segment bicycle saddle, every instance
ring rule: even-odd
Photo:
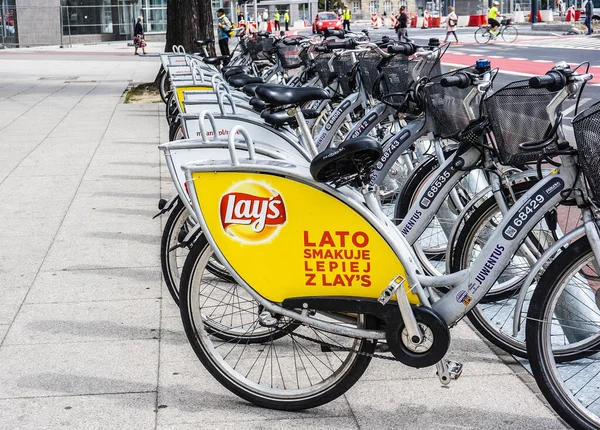
[[[262,83],[251,83],[253,84],[248,84],[243,87],[242,91],[248,96],[252,97],[256,97],[255,91],[256,89],[259,85],[266,85]]]
[[[213,65],[217,65],[221,63],[221,62],[225,62],[229,61],[230,57],[228,56],[218,56],[214,57],[207,57],[202,60],[206,64]]]
[[[309,101],[329,99],[330,97],[328,93],[322,88],[306,87],[291,87],[280,85],[260,85],[255,89],[256,96],[269,104],[276,106],[291,105],[298,104]]]
[[[249,103],[253,108],[253,110],[259,113],[260,113],[269,107],[269,105],[262,100],[256,97],[252,97],[249,101]]]
[[[278,127],[287,125],[291,125],[293,127],[297,127],[297,119],[293,116],[289,116],[285,110],[274,112],[268,109],[261,112],[261,117],[269,124]],[[313,119],[319,116],[318,111],[310,109],[305,109],[307,110],[302,110],[303,114],[306,119]],[[251,101],[255,99],[254,97]]]
[[[208,45],[214,43],[214,40],[212,39],[198,39],[193,42],[199,47],[200,47]]]
[[[248,66],[225,66],[221,69],[223,76],[226,80],[232,76],[239,74],[246,74],[251,73],[251,68]]]
[[[252,76],[244,74],[240,74],[232,76],[228,79],[228,83],[235,88],[239,88],[243,87],[248,84],[257,83],[264,83],[262,78]]]
[[[318,182],[332,182],[335,186],[339,186],[349,183],[358,176],[362,179],[366,180],[376,162],[381,158],[382,153],[382,149],[379,143],[374,139],[368,136],[364,136],[344,141],[337,148],[328,148],[317,155],[312,161],[310,165],[310,171],[313,178]]]

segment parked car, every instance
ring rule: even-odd
[[[320,33],[327,29],[342,30],[342,23],[338,16],[335,12],[321,12],[316,15],[315,19],[312,24],[312,29],[313,33]]]

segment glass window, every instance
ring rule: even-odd
[[[391,12],[392,10],[392,2],[388,0],[384,1],[384,11],[387,12]]]
[[[353,13],[357,13],[360,9],[360,2],[356,1],[353,1],[352,6],[352,11]]]
[[[0,0],[0,43],[9,44],[18,43],[17,34],[17,13],[15,4],[15,0]]]
[[[377,0],[375,1],[370,1],[369,6],[370,13],[378,13],[379,11],[379,1]]]
[[[63,29],[63,34],[80,35],[113,33],[113,25],[111,5],[111,0],[61,0],[62,9]]]

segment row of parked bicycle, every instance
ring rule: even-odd
[[[442,385],[461,375],[462,364],[445,359],[450,343],[450,328],[466,316],[483,336],[509,353],[529,359],[537,384],[553,408],[576,429],[600,427],[600,240],[597,215],[600,198],[600,102],[579,113],[573,121],[574,140],[561,116],[564,102],[578,99],[591,78],[586,63],[573,68],[560,61],[546,75],[495,87],[498,70],[483,58],[471,67],[444,72],[440,61],[447,47],[432,38],[427,46],[370,40],[368,35],[330,31],[319,37],[285,37],[267,34],[242,37],[232,57],[208,57],[209,40],[198,40],[199,53],[189,54],[180,49],[161,56],[164,76],[161,87],[171,142],[160,145],[178,194],[159,203],[160,213],[167,214],[160,253],[165,281],[180,310],[187,337],[199,359],[219,382],[242,398],[271,409],[298,410],[322,405],[345,393],[361,376],[373,357],[394,360],[415,368],[435,366]]]

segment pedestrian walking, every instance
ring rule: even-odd
[[[343,29],[349,31],[350,31],[351,13],[348,6],[344,6],[343,14]]]
[[[230,56],[229,45],[229,38],[233,35],[234,31],[230,21],[227,17],[223,8],[217,10],[218,24],[218,41],[221,55]]]
[[[404,38],[406,42],[411,42],[411,39],[408,38],[407,33],[408,20],[408,16],[405,11],[405,5],[401,6],[397,21],[397,33],[399,41],[402,42]]]
[[[134,33],[134,38],[133,42],[135,48],[134,55],[138,55],[138,49],[141,48],[144,55],[147,54],[145,48],[147,45],[144,38],[143,25],[143,18],[138,16],[137,22],[135,26]]]
[[[592,24],[593,10],[594,6],[592,0],[588,0],[584,5],[584,9],[586,14],[585,23],[588,29],[588,31],[587,35],[589,35],[593,34],[593,28]]]
[[[288,31],[289,29],[290,16],[289,15],[288,10],[286,10],[283,16],[284,21],[285,25],[285,31]]]
[[[557,5],[559,13],[560,18],[561,17],[564,15],[565,9],[565,5],[563,1],[561,0],[557,0]]]
[[[280,31],[280,15],[278,11],[276,10],[273,15],[274,25],[275,28],[273,29],[276,31]]]
[[[266,8],[263,13],[263,17],[262,17],[264,22],[267,22],[269,20],[269,16],[268,11]]]
[[[450,6],[448,8],[449,12],[446,21],[446,36],[444,42],[446,44],[451,33],[453,35],[456,41],[456,44],[459,44],[458,38],[456,34],[456,26],[458,22],[458,17],[454,11],[454,7]]]

